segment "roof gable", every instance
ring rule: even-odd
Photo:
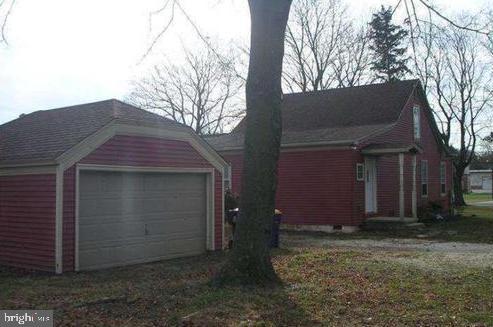
[[[0,165],[17,164],[36,162],[53,162],[57,157],[113,121],[158,124],[164,126],[175,126],[183,129],[183,125],[152,113],[114,99],[50,110],[37,111],[20,117],[0,126]]]

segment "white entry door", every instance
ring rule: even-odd
[[[377,176],[376,163],[376,159],[367,158],[365,161],[365,213],[373,213],[377,212]]]

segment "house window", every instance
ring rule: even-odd
[[[413,109],[413,122],[414,138],[415,140],[419,140],[421,135],[420,116],[420,107],[418,106],[414,106]]]
[[[421,163],[421,193],[423,197],[427,197],[428,195],[428,163],[426,160],[422,160]]]
[[[364,181],[364,164],[360,163],[357,163],[356,168],[356,177],[357,181]]]
[[[441,193],[442,195],[446,194],[446,166],[445,162],[440,162],[440,187]]]
[[[223,181],[224,179],[224,189],[226,190],[230,190],[232,185],[231,180],[231,165],[229,165],[225,167],[224,172]]]

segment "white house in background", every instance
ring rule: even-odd
[[[482,170],[469,170],[466,174],[466,183],[467,191],[477,193],[492,193],[492,178],[493,174],[492,170],[488,169]]]

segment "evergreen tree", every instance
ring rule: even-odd
[[[397,25],[392,24],[392,18],[393,10],[390,6],[387,10],[382,6],[379,12],[373,14],[373,18],[370,24],[370,35],[371,43],[370,48],[373,52],[373,60],[371,64],[371,69],[375,71],[377,79],[389,82],[397,80],[403,77],[406,73],[410,71],[406,65],[409,58],[405,56],[407,48],[401,45],[402,41],[407,37],[408,32],[401,27]]]

